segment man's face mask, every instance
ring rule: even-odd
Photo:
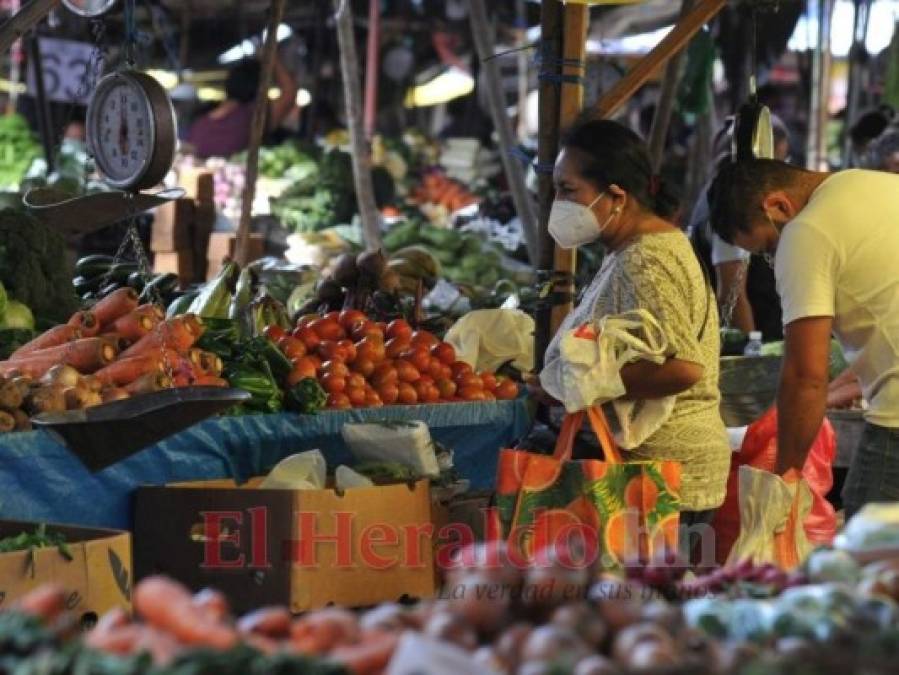
[[[561,248],[572,249],[592,242],[596,240],[616,215],[620,212],[620,208],[613,209],[608,218],[600,225],[592,208],[606,193],[602,192],[587,206],[574,201],[556,199],[553,203],[550,214],[548,228],[552,237]]]

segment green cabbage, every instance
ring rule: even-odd
[[[6,310],[0,320],[0,328],[7,329],[17,329],[34,330],[35,326],[35,319],[30,309],[22,303],[13,300],[7,301]]]

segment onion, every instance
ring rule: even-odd
[[[653,641],[647,641],[635,645],[633,651],[626,655],[625,663],[628,670],[632,675],[643,673],[654,673],[665,668],[677,665],[678,659],[673,644]]]
[[[612,648],[612,655],[615,661],[623,665],[628,665],[628,659],[638,645],[649,642],[662,644],[673,651],[674,647],[673,640],[669,633],[656,623],[643,622],[625,628],[615,636]]]
[[[572,666],[576,663],[590,654],[589,648],[574,631],[551,624],[547,624],[532,631],[525,642],[522,652],[522,661],[526,663],[533,661],[541,661],[553,663],[564,663]]]
[[[432,615],[424,627],[424,634],[435,639],[452,643],[468,651],[474,650],[478,644],[477,636],[474,630],[466,620],[452,612],[441,611]]]
[[[534,627],[528,623],[517,623],[503,631],[493,645],[497,656],[508,668],[512,670],[516,669],[519,664],[523,647]]]
[[[71,366],[64,364],[59,364],[50,368],[41,380],[41,383],[50,385],[57,384],[67,388],[72,387],[77,387],[81,382],[82,377],[78,371]]]

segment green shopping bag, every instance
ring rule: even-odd
[[[587,556],[596,558],[603,567],[614,568],[638,560],[648,560],[677,551],[680,503],[681,465],[673,461],[623,462],[601,408],[596,406],[586,411],[567,415],[564,419],[554,454],[550,456],[515,450],[502,450],[498,462],[496,497],[499,535],[522,560],[533,560],[536,554],[550,544],[567,544],[581,537]],[[604,459],[571,460],[575,437],[583,425],[585,413],[603,451]]]

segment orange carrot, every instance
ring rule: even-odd
[[[95,315],[89,311],[82,311],[74,314],[67,324],[80,329],[83,337],[94,337],[100,332],[101,326]]]
[[[398,645],[399,636],[393,633],[377,631],[372,631],[365,634],[361,642],[356,644],[338,646],[329,654],[329,658],[344,665],[348,671],[354,675],[374,675],[383,671],[388,665]]]
[[[23,356],[30,353],[64,344],[70,341],[78,339],[82,337],[81,329],[75,326],[67,325],[61,325],[50,329],[24,345],[14,352],[12,356],[14,358]]]
[[[132,341],[128,340],[123,336],[117,333],[113,333],[104,333],[98,336],[101,339],[107,342],[115,348],[118,354],[124,352],[132,343]]]
[[[139,377],[135,380],[124,387],[129,394],[134,395],[158,392],[165,389],[171,388],[173,383],[171,378],[162,373],[148,373]]]
[[[149,353],[144,355],[121,359],[112,363],[96,372],[97,379],[104,385],[114,385],[118,387],[131,384],[140,377],[149,373],[158,373],[164,371],[164,362],[158,353]]]
[[[128,288],[120,288],[98,302],[92,309],[95,316],[100,325],[105,327],[113,323],[119,318],[132,311],[138,307],[138,296],[134,289]]]
[[[59,346],[33,352],[20,357],[16,357],[6,362],[13,368],[18,367],[22,373],[34,377],[40,377],[54,365],[63,364],[71,366],[83,374],[90,374],[112,362],[116,357],[116,351],[112,345],[100,338],[85,338]]]
[[[156,327],[157,323],[151,316],[137,309],[121,317],[112,324],[113,331],[131,342],[136,342],[148,334]]]
[[[207,386],[223,388],[228,388],[230,385],[228,381],[220,377],[212,375],[203,375],[195,379],[193,384],[196,386]]]
[[[157,305],[151,303],[147,303],[140,306],[134,311],[140,314],[148,316],[154,321],[154,326],[162,322],[165,318],[165,311]]]
[[[183,353],[190,349],[200,336],[194,329],[195,322],[189,321],[190,315],[175,317],[161,324],[150,333],[142,338],[121,355],[127,357],[139,355],[160,347],[167,348]]]

